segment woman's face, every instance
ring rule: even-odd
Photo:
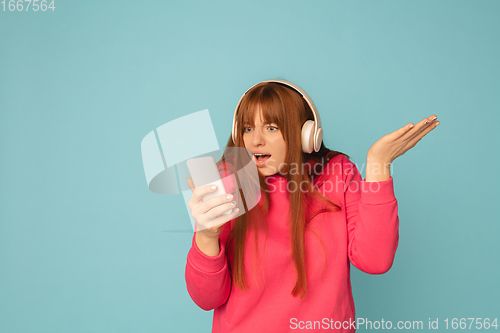
[[[273,175],[282,170],[285,164],[285,160],[287,148],[280,129],[274,123],[268,124],[261,123],[261,110],[255,113],[254,124],[244,124],[243,126],[244,130],[243,137],[244,144],[247,149],[251,150],[254,155],[254,160],[260,173],[265,176]],[[263,154],[268,156],[259,157],[255,156],[257,154]]]

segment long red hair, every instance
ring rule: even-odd
[[[301,166],[308,162],[324,164],[337,155],[341,154],[349,158],[346,154],[326,148],[322,142],[319,152],[302,153],[301,134],[301,128],[305,121],[314,119],[312,111],[309,106],[299,93],[285,85],[272,82],[262,82],[247,92],[240,104],[236,117],[237,125],[236,144],[229,138],[226,147],[245,147],[243,140],[243,129],[241,124],[252,124],[257,110],[262,110],[262,116],[266,123],[275,123],[280,130],[287,147],[285,162],[285,169],[280,172],[288,181],[297,184],[305,184],[305,188],[301,185],[302,190],[297,190],[290,193],[290,205],[289,220],[292,221],[290,228],[292,257],[297,271],[297,281],[291,293],[295,298],[300,293],[303,300],[307,289],[305,259],[304,234],[310,220],[315,214],[306,215],[306,206],[310,200],[322,200],[330,210],[337,211],[342,208],[324,197],[313,185],[312,180],[322,172],[313,168],[306,173],[302,173],[303,168],[299,168],[299,172],[289,172],[289,165],[297,165]],[[263,205],[257,205],[246,213],[236,217],[226,243],[226,253],[232,258],[231,273],[233,283],[237,284],[241,290],[246,290],[248,286],[245,281],[243,259],[247,231],[251,224],[255,229],[255,246],[257,250],[257,235],[258,221],[264,221],[271,204],[264,176],[259,174],[259,180],[261,191],[264,196]]]

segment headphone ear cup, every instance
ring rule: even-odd
[[[320,150],[322,141],[323,139],[323,133],[322,128],[318,128],[318,129],[315,140],[315,150],[316,152]],[[316,148],[317,146],[317,150]]]
[[[312,153],[314,146],[314,134],[313,136],[315,122],[312,120],[308,120],[303,124],[301,133],[302,139],[302,148],[303,152],[308,153]]]

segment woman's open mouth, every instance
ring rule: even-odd
[[[261,167],[266,165],[265,163],[269,158],[272,155],[260,154],[254,154],[254,159],[258,167]]]

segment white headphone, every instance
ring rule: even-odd
[[[274,79],[272,80],[261,81],[264,82],[271,82],[283,84],[292,88],[300,94],[306,101],[312,111],[315,120],[307,120],[302,126],[301,134],[302,140],[302,151],[309,154],[313,151],[318,152],[321,146],[323,135],[319,114],[311,98],[299,87],[291,82],[279,79]],[[236,115],[241,101],[248,91],[254,87],[257,83],[246,91],[244,95],[240,98],[233,117],[232,136],[233,143],[236,143],[236,130],[237,126]]]

